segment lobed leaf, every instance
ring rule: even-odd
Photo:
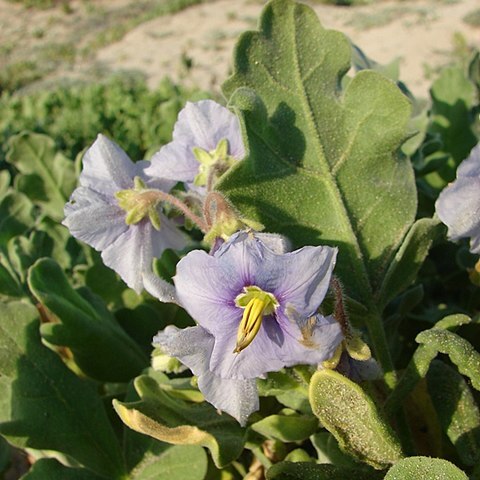
[[[416,207],[416,192],[412,167],[407,159],[397,157],[395,153],[405,136],[410,110],[409,102],[394,83],[376,72],[364,71],[357,74],[342,92],[339,83],[350,67],[351,47],[344,34],[323,29],[313,11],[307,6],[288,0],[274,0],[265,7],[261,19],[259,32],[247,32],[241,36],[235,51],[234,74],[223,86],[224,93],[230,98],[230,105],[239,113],[249,155],[223,176],[218,186],[248,218],[253,217],[266,226],[267,230],[287,235],[296,246],[326,244],[340,247],[336,272],[346,287],[348,295],[364,305],[370,302],[373,294],[380,289],[386,274],[415,217]]]
[[[326,369],[317,372],[313,375],[310,385],[310,400],[314,414],[318,417],[323,426],[333,434],[343,450],[377,469],[382,469],[396,462],[402,458],[402,453],[400,445],[394,433],[382,417],[371,398],[364,392],[360,386],[335,371]]]

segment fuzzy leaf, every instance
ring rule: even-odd
[[[437,355],[439,351],[436,345],[428,341],[422,343],[419,339],[420,335],[425,334],[428,336],[427,332],[454,329],[462,325],[470,323],[470,318],[462,314],[454,314],[446,317],[436,323],[434,329],[422,332],[417,338],[417,342],[421,343],[417,349],[399,381],[385,403],[384,408],[388,415],[392,414],[400,408],[405,399],[415,387],[419,380],[425,377],[432,361]],[[455,335],[455,338],[461,338]]]
[[[356,480],[373,480],[381,477],[369,472],[364,472],[352,468],[340,467],[326,464],[318,465],[308,462],[293,463],[289,462],[281,462],[272,466],[267,472],[266,476],[267,480],[343,480],[353,478]]]
[[[314,414],[319,418],[324,427],[334,435],[342,448],[348,453],[378,469],[382,469],[402,458],[402,453],[400,445],[393,432],[381,416],[373,401],[367,395],[360,386],[333,370],[320,370],[313,375],[310,385],[310,400]]]
[[[351,47],[345,36],[339,32],[324,30],[310,7],[287,0],[275,0],[266,5],[262,15],[259,32],[247,32],[241,36],[236,48],[233,76],[222,86],[233,108],[239,113],[249,155],[223,176],[218,186],[248,218],[254,218],[266,226],[267,230],[287,235],[296,246],[326,244],[338,246],[340,250],[336,271],[347,289],[347,294],[365,305],[380,288],[390,264],[414,220],[416,209],[416,192],[412,167],[406,158],[399,158],[394,154],[405,137],[410,110],[409,102],[394,83],[376,72],[362,71],[351,80],[344,91],[339,88],[340,81],[350,67]]]
[[[6,245],[9,240],[15,236],[20,235],[33,226],[34,221],[33,206],[29,199],[24,195],[20,193],[11,191],[0,202],[0,245]]]
[[[409,231],[388,269],[379,296],[378,303],[382,306],[384,306],[397,295],[407,288],[416,278],[418,271],[426,257],[432,243],[444,228],[438,219],[421,218],[414,223]]]
[[[463,465],[474,466],[480,458],[480,413],[470,389],[464,379],[455,369],[440,361],[433,361],[427,376],[428,384],[428,389],[439,419],[443,429],[455,447]]]
[[[454,465],[446,460],[419,456],[420,457],[411,457],[403,459],[389,470],[384,480],[415,480],[424,479],[447,480],[468,480],[467,475]]]
[[[289,414],[275,415],[271,415],[251,425],[251,429],[270,439],[276,439],[285,442],[296,442],[303,441],[315,432],[319,427],[317,418],[312,416],[299,415],[290,413]]]
[[[114,407],[123,422],[132,429],[168,443],[179,445],[200,445],[208,448],[217,467],[221,468],[236,459],[241,453],[244,443],[244,431],[234,419],[225,414],[219,415],[213,407],[206,403],[192,405],[168,394],[161,388],[155,374],[151,376],[140,376],[135,381],[135,387],[142,400],[136,402],[124,403],[114,400]]]
[[[22,476],[22,480],[89,480],[104,480],[105,476],[99,476],[92,472],[86,469],[66,467],[56,460],[52,458],[43,458],[36,461],[26,475]]]
[[[10,443],[18,447],[57,451],[72,457],[89,469],[112,480],[123,478],[124,472],[123,461],[119,445],[105,411],[101,398],[87,382],[81,380],[65,366],[59,356],[43,345],[38,331],[39,325],[38,313],[34,307],[26,303],[14,302],[7,305],[0,304],[0,397],[3,403],[0,412],[0,433],[4,435]]]
[[[416,340],[418,343],[423,344],[441,353],[449,355],[450,359],[458,368],[459,372],[470,378],[473,387],[480,391],[480,355],[469,342],[451,331],[436,328],[424,331],[417,335]]]
[[[449,182],[454,180],[457,166],[465,159],[477,142],[476,136],[472,133],[473,113],[471,109],[476,105],[476,94],[474,85],[467,77],[462,67],[455,66],[443,69],[439,77],[433,84],[431,89],[432,105],[430,116],[432,120],[428,130],[432,133],[439,135],[443,143],[440,153],[446,155],[448,160],[443,168],[427,176],[429,183],[433,186],[441,189]]]
[[[9,141],[9,150],[7,154],[7,160],[18,169],[20,173],[16,178],[17,188],[21,188],[28,196],[31,192],[46,213],[56,220],[61,220],[63,216],[63,208],[76,184],[76,177],[74,169],[74,163],[60,153],[56,153],[55,142],[48,136],[32,133],[24,133],[11,137]]]
[[[87,375],[100,380],[115,382],[129,381],[148,366],[148,359],[137,344],[125,333],[101,301],[97,298],[85,299],[71,287],[59,266],[52,259],[41,259],[35,263],[29,272],[28,281],[30,289],[40,303],[48,308],[60,320],[43,324],[41,328],[42,336],[49,342],[55,345],[68,347],[72,351],[76,363]]]

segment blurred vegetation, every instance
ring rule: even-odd
[[[163,80],[156,90],[150,91],[142,79],[116,76],[100,84],[61,86],[53,90],[46,90],[23,95],[5,93],[0,98],[0,167],[5,157],[8,138],[24,130],[48,134],[54,139],[57,147],[70,158],[74,158],[83,149],[92,143],[98,133],[103,133],[118,142],[125,151],[134,159],[144,158],[148,153],[170,140],[172,128],[178,113],[188,99],[195,100],[207,97],[205,93],[177,86],[167,79]]]
[[[76,62],[92,58],[97,50],[111,43],[118,41],[131,30],[140,24],[160,16],[174,13],[193,5],[204,3],[209,0],[141,0],[122,5],[115,2],[105,5],[92,1],[85,1],[74,6],[69,0],[8,0],[11,2],[20,3],[28,8],[51,9],[51,17],[42,19],[33,26],[24,22],[0,44],[0,93],[5,91],[12,92],[30,85],[54,74],[62,69],[70,69]],[[58,36],[58,29],[66,32]],[[27,16],[28,12],[20,13]]]

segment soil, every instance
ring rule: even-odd
[[[102,22],[118,17],[119,8],[123,13],[122,22],[129,6],[136,3],[132,0],[98,0],[89,3],[84,0],[72,0],[67,12],[59,6],[48,10],[27,9],[20,5],[0,0],[0,49],[10,48],[9,56],[18,55],[23,50],[44,61],[45,52],[39,48],[43,44],[55,44],[58,51],[52,49],[46,61],[53,61],[62,54],[67,58],[48,73],[47,78],[55,81],[59,78],[98,78],[99,72],[139,71],[144,74],[150,86],[154,87],[165,76],[188,85],[195,85],[207,90],[220,91],[220,85],[228,75],[235,41],[242,32],[256,27],[264,2],[249,0],[218,0],[193,6],[174,14],[154,18],[133,28],[118,41],[85,53],[85,48],[92,44],[92,35]],[[459,56],[467,56],[471,47],[480,48],[480,28],[466,23],[464,18],[479,8],[478,0],[422,0],[390,1],[376,1],[367,6],[341,7],[310,2],[325,28],[341,30],[371,58],[384,65],[398,59],[400,70],[400,77],[417,96],[427,96],[429,87],[440,69]],[[57,45],[68,45],[62,51]],[[83,53],[78,55],[79,47],[83,47]]]

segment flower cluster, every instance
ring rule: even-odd
[[[228,110],[211,100],[186,105],[180,114],[170,143],[166,145],[148,161],[132,162],[116,144],[100,135],[84,157],[80,183],[66,207],[64,223],[74,236],[100,251],[104,262],[118,273],[127,285],[138,292],[144,288],[162,301],[178,302],[198,324],[182,330],[170,325],[156,336],[153,342],[166,354],[178,359],[198,377],[198,384],[206,400],[219,409],[228,412],[243,425],[251,413],[258,408],[257,378],[287,366],[302,364],[317,365],[333,356],[343,341],[342,327],[333,318],[320,316],[319,309],[329,286],[338,250],[330,247],[306,247],[288,253],[288,244],[282,236],[255,232],[244,227],[254,223],[239,217],[226,199],[213,189],[217,179],[245,155],[238,118]],[[212,246],[210,253],[200,250],[191,251],[178,264],[173,286],[153,274],[152,263],[167,247],[179,251],[188,244],[182,215],[198,226]],[[182,181],[185,188],[175,193],[175,186]],[[217,218],[212,218],[212,208]]]

